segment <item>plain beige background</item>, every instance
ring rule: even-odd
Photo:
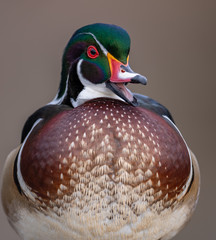
[[[25,120],[31,113],[48,102],[55,96],[59,83],[62,51],[71,34],[78,28],[84,25],[96,22],[114,23],[123,27],[129,32],[132,40],[130,59],[131,67],[136,71],[148,77],[148,86],[131,86],[132,90],[148,95],[158,100],[170,109],[177,124],[189,145],[196,155],[200,165],[202,177],[201,195],[196,211],[192,219],[185,229],[177,236],[175,240],[185,239],[196,240],[214,240],[216,224],[215,218],[216,176],[216,160],[214,154],[215,148],[216,96],[216,1],[212,0],[181,0],[145,1],[131,0],[117,1],[108,0],[50,1],[23,1],[1,0],[0,5],[0,98],[1,119],[0,169],[1,172],[7,154],[19,143],[21,130]],[[0,208],[0,239],[19,240],[9,225],[1,207]]]

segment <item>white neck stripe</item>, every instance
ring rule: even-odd
[[[40,118],[33,124],[33,125],[30,131],[29,131],[22,144],[18,154],[17,165],[17,178],[19,182],[21,188],[25,195],[30,199],[34,201],[36,197],[36,194],[32,192],[30,187],[26,184],[22,176],[20,166],[22,152],[26,142],[29,136],[35,127],[40,122],[44,119]]]

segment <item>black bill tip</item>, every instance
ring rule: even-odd
[[[134,76],[136,77],[131,78],[131,83],[140,83],[144,85],[148,84],[147,83],[147,78],[143,76],[138,74],[139,75]]]

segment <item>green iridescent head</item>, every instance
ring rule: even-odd
[[[129,54],[130,48],[130,38],[127,32],[122,28],[118,26],[114,25],[98,23],[90,25],[88,25],[81,28],[76,31],[73,36],[71,40],[77,36],[84,33],[92,33],[96,38],[110,54],[112,54],[116,59],[125,64],[127,63],[127,58]]]
[[[63,55],[62,66],[62,73],[60,86],[56,101],[62,103],[68,103],[68,101],[75,101],[84,88],[85,90],[91,86],[92,90],[96,88],[101,92],[110,90],[119,96],[118,90],[114,89],[117,85],[116,84],[120,82],[130,82],[135,75],[128,65],[128,59],[130,48],[130,38],[127,32],[122,28],[115,25],[98,23],[94,24],[88,25],[79,29],[73,34],[66,47]],[[124,76],[121,74],[126,73]]]

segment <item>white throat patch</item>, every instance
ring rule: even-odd
[[[71,105],[72,103],[73,107],[76,107],[91,99],[102,97],[115,98],[113,99],[123,100],[106,87],[105,83],[98,84],[94,84],[89,81],[86,79],[84,77],[81,72],[81,65],[83,61],[82,59],[78,62],[77,67],[77,74],[80,80],[80,81],[84,87],[84,88],[79,94],[77,97],[77,99],[75,100],[71,98]]]

